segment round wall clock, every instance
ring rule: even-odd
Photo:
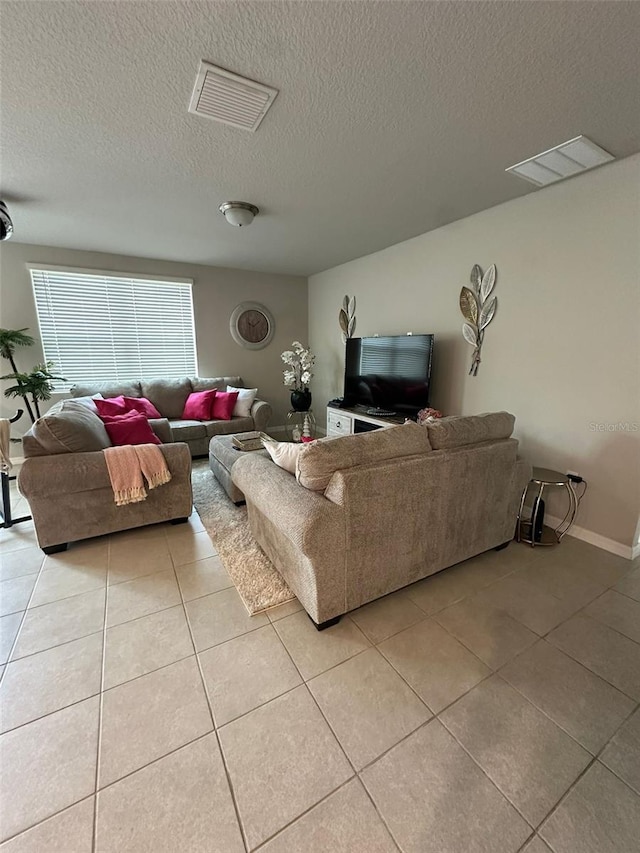
[[[230,331],[233,338],[239,345],[249,349],[260,349],[266,347],[271,341],[275,332],[275,323],[272,314],[264,305],[254,302],[244,302],[237,306],[232,313],[230,320]]]

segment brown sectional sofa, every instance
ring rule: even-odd
[[[504,545],[513,538],[521,493],[530,477],[531,467],[517,456],[518,442],[511,438],[515,417],[505,412],[461,418],[446,418],[425,427],[411,424],[313,443],[301,449],[295,476],[277,467],[265,454],[253,453],[239,459],[232,468],[232,480],[245,497],[253,536],[273,562],[317,626],[325,627],[348,611],[484,551]]]

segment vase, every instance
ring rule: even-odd
[[[303,390],[295,390],[291,392],[291,406],[294,411],[301,412],[305,412],[309,410],[312,402],[312,396],[309,389],[305,389]]]

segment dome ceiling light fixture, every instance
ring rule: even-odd
[[[0,241],[2,241],[10,239],[13,233],[13,223],[6,206],[5,202],[0,200]]]
[[[231,225],[238,227],[247,226],[251,224],[255,216],[258,214],[259,210],[255,205],[245,202],[239,201],[227,201],[219,205],[219,211],[224,215],[227,222]]]

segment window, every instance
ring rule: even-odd
[[[114,273],[29,265],[45,359],[54,362],[55,373],[65,377],[65,381],[55,383],[55,391],[67,391],[74,383],[145,378],[177,378],[197,375],[197,366],[192,299],[192,281],[185,279],[166,279]]]

